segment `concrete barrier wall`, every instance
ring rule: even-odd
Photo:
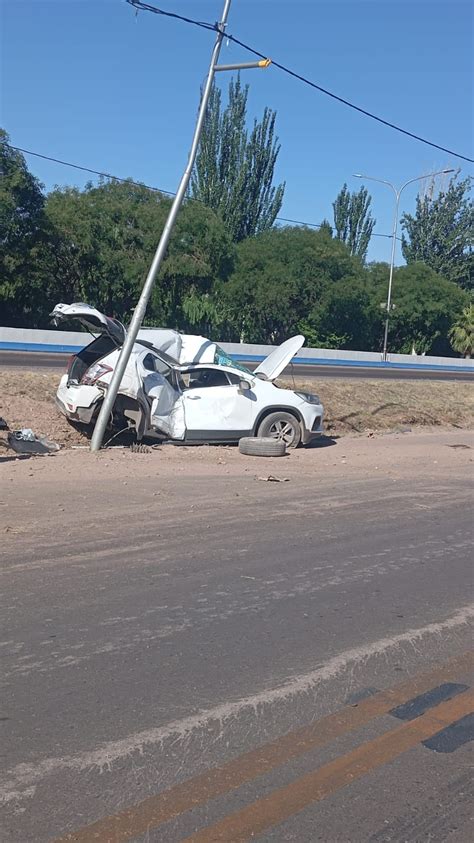
[[[70,332],[51,330],[39,330],[18,328],[0,327],[0,350],[53,352],[60,353],[75,353],[91,341],[91,335],[84,332]]]
[[[398,354],[390,354],[387,363],[382,360],[381,354],[374,352],[343,351],[330,349],[316,349],[303,347],[293,361],[299,365],[310,364],[354,366],[364,368],[379,368],[377,367],[431,369],[435,370],[474,371],[474,360],[428,356],[424,357]],[[92,336],[85,332],[70,332],[51,330],[40,330],[0,327],[0,350],[49,352],[54,353],[75,353],[89,343]],[[222,348],[236,360],[259,362],[271,352],[273,346],[230,343],[221,343]]]

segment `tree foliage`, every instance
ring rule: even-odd
[[[467,302],[467,294],[454,283],[438,275],[430,267],[420,263],[394,269],[392,299],[393,309],[390,314],[388,349],[401,353],[410,353],[413,347],[420,354],[450,355],[450,346],[447,338],[450,326]],[[389,268],[387,264],[376,264],[369,267],[369,278],[374,305],[378,306],[385,319],[385,313],[380,306],[386,302]]]
[[[379,306],[386,301],[389,268],[387,264],[365,264],[336,236],[327,222],[318,231],[303,227],[270,228],[235,244],[222,218],[202,203],[188,198],[180,212],[146,313],[146,324],[179,329],[224,340],[275,344],[300,331],[312,346],[381,351],[385,311]],[[66,187],[44,195],[21,156],[4,143],[0,149],[3,177],[0,188],[0,233],[2,246],[0,292],[3,325],[49,328],[49,313],[58,301],[85,301],[127,323],[135,305],[170,208],[170,199],[131,181],[119,183],[110,179],[81,189]],[[395,270],[393,282],[394,309],[390,314],[389,351],[409,352],[414,344],[418,352],[449,354],[453,350],[466,355],[472,345],[472,307],[470,311],[468,293],[424,264],[416,263]]]
[[[61,278],[67,301],[84,300],[112,315],[128,320],[131,316],[169,212],[170,200],[130,181],[125,183],[105,182],[95,187],[89,184],[83,192],[73,187],[55,191],[48,196],[46,211],[54,234],[50,240],[51,273],[56,279]],[[187,202],[179,216],[153,294],[148,313],[163,323],[185,326],[201,324],[203,309],[198,306],[199,301],[205,302],[217,279],[227,277],[233,265],[233,247],[224,226],[212,211],[199,203]]]
[[[345,183],[333,204],[335,236],[347,245],[352,255],[358,256],[364,262],[366,257],[369,244],[376,221],[372,216],[370,210],[371,198],[366,188],[362,186],[359,191],[350,193]]]
[[[368,284],[364,273],[360,272],[352,275],[343,277],[330,284],[326,285],[318,302],[309,313],[308,317],[300,322],[300,329],[307,339],[309,345],[322,348],[357,349],[377,349],[382,333],[381,316],[374,299],[373,292]]]
[[[261,122],[255,120],[250,135],[246,127],[248,86],[242,87],[239,77],[229,83],[228,105],[223,110],[221,90],[214,85],[211,93],[192,180],[192,196],[214,210],[223,220],[233,240],[237,242],[271,228],[282,205],[285,184],[273,185],[274,170],[280,148],[275,133],[276,112],[265,108]]]
[[[225,309],[227,329],[230,338],[250,342],[277,343],[299,331],[303,322],[308,323],[309,316],[316,308],[326,286],[342,278],[350,278],[361,272],[360,263],[351,256],[343,244],[329,236],[326,231],[315,231],[304,228],[287,227],[268,231],[240,243],[238,247],[236,268],[223,292],[223,305]]]
[[[405,213],[402,217],[401,223],[405,233],[402,240],[402,251],[407,264],[422,262],[449,280],[457,283],[465,289],[472,289],[474,282],[474,205],[469,195],[472,179],[468,177],[458,182],[457,174],[450,181],[448,189],[434,196],[432,191],[423,196],[417,195],[415,215]]]
[[[449,331],[449,336],[453,349],[461,355],[467,358],[473,357],[474,349],[474,305],[471,303],[463,309],[463,311]]]
[[[23,156],[8,145],[9,138],[6,132],[0,128],[0,306],[6,324],[28,326],[31,314],[37,304],[38,257],[45,234],[44,198],[40,183],[29,171]]]

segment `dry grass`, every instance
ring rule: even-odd
[[[297,387],[320,394],[325,410],[325,426],[327,430],[340,433],[385,430],[405,426],[428,426],[455,427],[467,429],[473,427],[474,411],[474,389],[470,383],[451,381],[423,381],[370,379],[324,379],[308,382],[297,381]],[[293,385],[286,381],[287,386]]]
[[[472,428],[474,415],[474,390],[469,383],[447,381],[443,382],[363,379],[351,380],[325,378],[320,381],[297,381],[297,388],[320,394],[326,412],[325,425],[327,432],[340,433],[374,431],[416,426]],[[54,398],[60,375],[57,371],[29,371],[8,369],[0,373],[0,415],[6,419],[11,428],[32,427],[37,434],[43,433],[63,445],[84,441],[82,435],[70,426],[55,407]],[[293,388],[293,384],[287,381],[284,385]]]

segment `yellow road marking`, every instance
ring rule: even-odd
[[[416,719],[359,746],[351,752],[296,780],[289,785],[275,790],[269,795],[226,817],[221,821],[187,838],[183,843],[243,843],[282,822],[311,804],[320,801],[338,790],[379,767],[389,762],[473,710],[474,706],[474,691],[466,691],[453,699],[437,706]]]
[[[164,823],[210,800],[223,795],[305,753],[328,744],[333,740],[365,725],[373,719],[386,713],[393,707],[408,701],[413,697],[442,683],[456,678],[464,671],[471,669],[474,665],[474,652],[468,652],[432,670],[398,685],[392,689],[379,692],[363,700],[356,706],[347,706],[334,713],[324,717],[312,724],[287,734],[267,744],[249,751],[222,765],[211,769],[144,800],[133,806],[58,838],[54,843],[89,843],[94,840],[103,843],[122,843]]]

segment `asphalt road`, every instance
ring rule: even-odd
[[[473,373],[461,372],[448,372],[440,371],[422,372],[418,370],[367,368],[361,368],[327,365],[308,365],[304,364],[286,368],[284,375],[291,378],[292,370],[295,377],[310,379],[329,377],[359,379],[363,378],[425,380],[445,380],[474,381]],[[22,352],[0,351],[0,368],[57,368],[65,370],[70,355],[52,354],[37,352]],[[249,363],[249,368],[254,368],[255,364]]]
[[[413,438],[383,439],[384,449],[362,470],[356,449],[370,453],[371,440],[352,440],[309,453],[316,470],[302,472],[304,452],[296,465],[272,460],[269,470],[290,482],[258,482],[256,476],[269,474],[268,461],[246,459],[239,473],[226,468],[226,449],[174,450],[171,469],[154,454],[59,455],[51,462],[9,464],[1,497],[4,532],[3,743],[7,771],[0,790],[8,806],[2,841],[41,843],[46,840],[229,843],[246,840],[345,843],[424,841],[466,843],[469,839],[468,713],[473,709],[467,620],[472,616],[472,459],[464,437],[432,437],[420,452],[409,453]],[[393,710],[416,699],[407,715]]]

